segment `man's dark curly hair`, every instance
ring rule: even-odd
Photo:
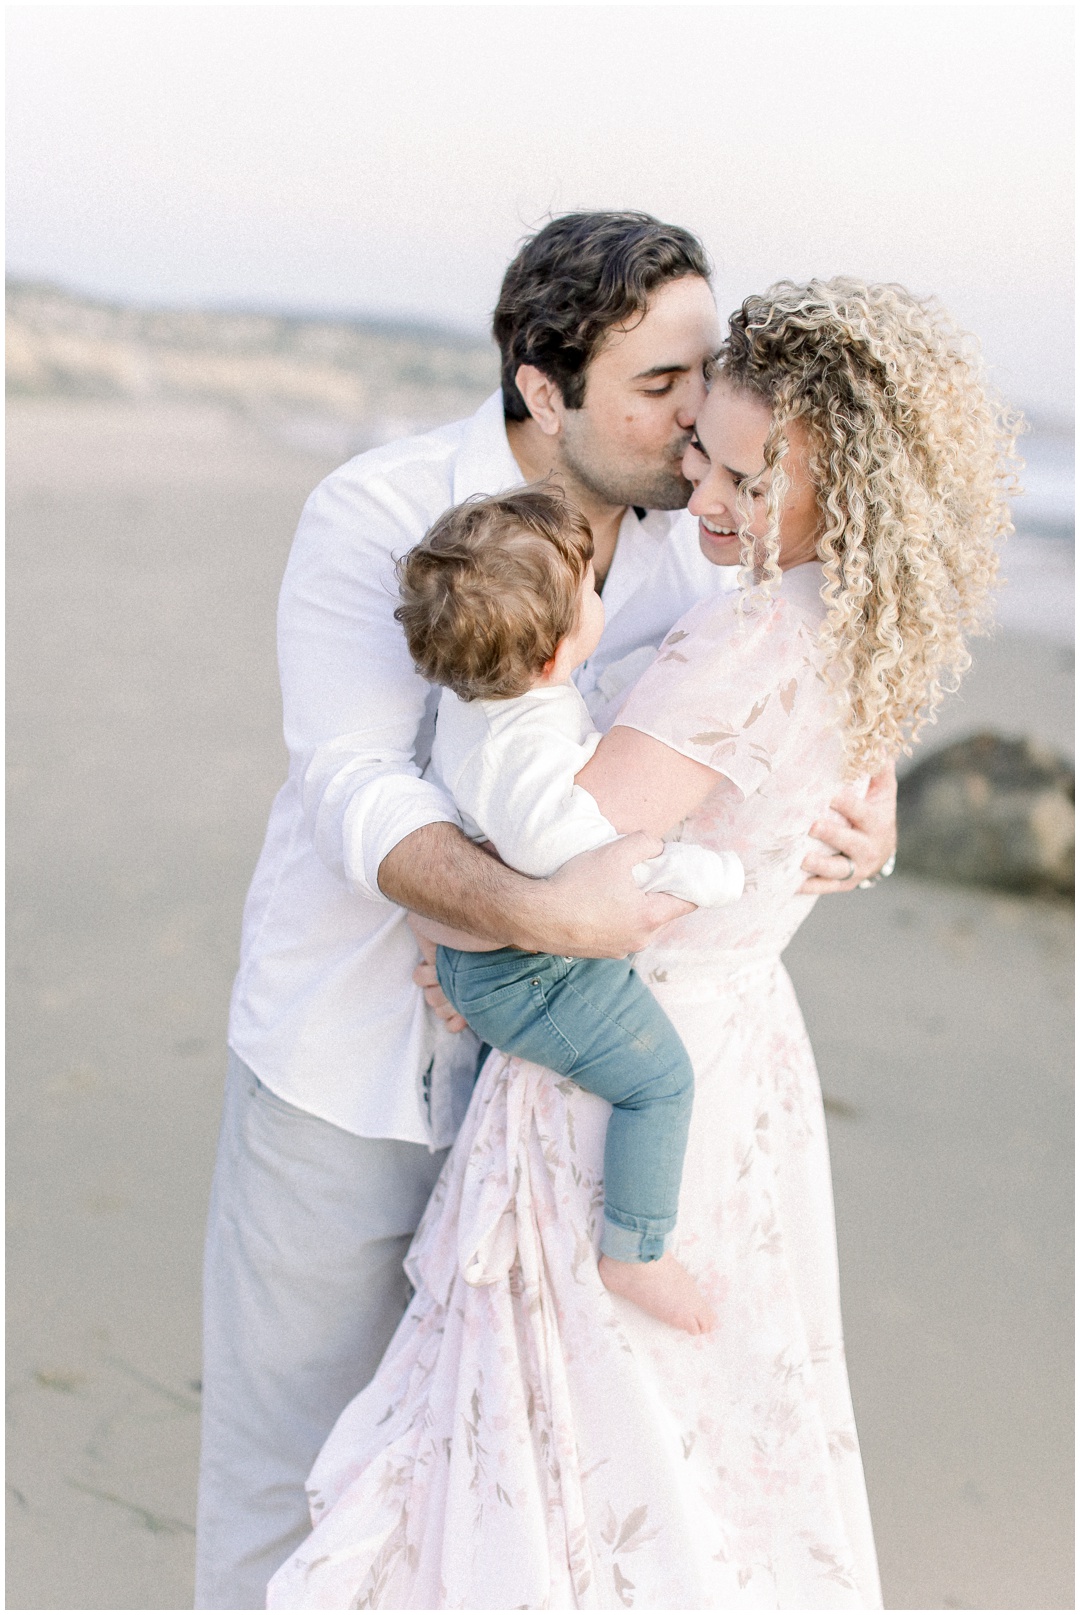
[[[567,408],[583,407],[587,367],[608,331],[645,311],[650,294],[666,282],[693,274],[709,280],[712,268],[702,244],[689,232],[638,212],[579,212],[558,216],[525,242],[506,271],[493,320],[493,334],[502,354],[502,389],[506,419],[521,422],[530,414],[514,380],[519,365],[534,365],[558,385]]]

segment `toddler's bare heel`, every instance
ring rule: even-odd
[[[668,1252],[655,1261],[636,1263],[618,1261],[605,1255],[599,1257],[599,1271],[601,1280],[609,1290],[631,1301],[653,1316],[675,1327],[694,1335],[708,1332],[715,1326],[716,1316],[694,1279],[682,1264]]]

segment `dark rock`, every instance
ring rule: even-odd
[[[898,799],[898,866],[944,880],[1029,892],[1074,892],[1074,772],[1071,763],[1053,751],[1028,740],[1011,740],[986,731],[928,755],[900,780]]]

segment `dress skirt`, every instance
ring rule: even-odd
[[[468,1114],[412,1247],[407,1266],[416,1294],[375,1378],[341,1415],[309,1479],[314,1532],[270,1582],[268,1607],[298,1609],[868,1609],[882,1603],[844,1357],[829,1163],[820,1086],[794,992],[777,954],[722,970],[654,971],[649,982],[682,1037],[695,1066],[694,1110],[673,1250],[699,1280],[719,1316],[714,1332],[694,1338],[661,1324],[603,1289],[595,1261],[603,1207],[602,1160],[608,1105],[546,1070],[493,1053],[481,1074]]]

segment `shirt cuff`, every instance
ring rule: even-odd
[[[425,780],[399,774],[371,783],[353,799],[346,812],[344,822],[345,868],[350,885],[364,897],[387,904],[392,902],[378,886],[378,872],[384,858],[406,837],[427,824],[447,822],[460,826],[460,819],[451,798],[435,785]]]

